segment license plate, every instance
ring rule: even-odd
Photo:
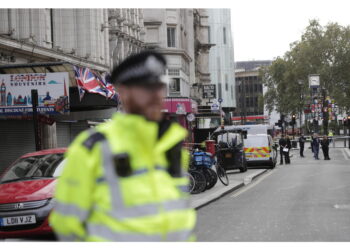
[[[226,153],[225,156],[227,158],[232,158],[232,154],[230,153]]]
[[[0,218],[0,226],[11,226],[20,225],[31,224],[35,224],[36,222],[36,220],[35,215],[27,215],[25,216],[7,217]]]

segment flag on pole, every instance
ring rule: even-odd
[[[80,100],[83,98],[85,91],[102,95],[109,99],[114,99],[112,100],[118,101],[118,96],[113,85],[108,81],[106,80],[108,75],[107,73],[100,74],[92,71],[88,68],[74,66],[75,77],[79,91]]]

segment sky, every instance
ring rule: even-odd
[[[299,40],[304,30],[308,25],[310,19],[318,19],[321,25],[325,25],[330,22],[337,22],[341,25],[345,26],[350,25],[350,0],[214,0],[178,0],[174,1],[154,0],[130,0],[126,1],[116,0],[101,0],[97,1],[83,0],[63,0],[57,1],[35,0],[28,1],[23,0],[2,1],[2,8],[6,8],[10,7],[15,8],[21,7],[26,8],[107,8],[231,8],[231,21],[233,37],[234,51],[234,57],[235,61],[259,60],[272,60],[279,56],[283,56],[285,52],[289,50],[289,45],[293,42]]]
[[[234,51],[235,61],[266,60],[272,60],[279,56],[283,56],[285,52],[290,49],[289,44],[300,39],[302,34],[311,19],[318,19],[321,25],[323,26],[330,22],[336,22],[342,26],[346,26],[350,25],[350,0],[340,0],[244,0],[238,1],[234,0],[230,3],[231,13],[231,22],[233,35]]]

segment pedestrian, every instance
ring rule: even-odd
[[[329,153],[329,140],[325,134],[323,137],[323,138],[320,143],[321,143],[321,147],[323,152],[324,158],[324,160],[330,160]]]
[[[304,153],[304,147],[306,139],[302,133],[301,136],[299,138],[300,156],[301,157],[303,158],[304,156],[303,151]]]
[[[289,149],[284,151],[285,154],[286,164],[290,164],[290,151],[292,147],[290,139],[288,135],[286,135],[286,148]]]
[[[280,151],[280,165],[283,165],[283,159],[285,159],[285,163],[288,164],[290,163],[289,156],[289,152],[287,151],[289,151],[286,138],[285,137],[283,133],[279,141]]]
[[[120,65],[113,69],[111,76],[112,83],[116,86],[124,109],[123,113],[117,112],[113,117],[111,121],[98,126],[93,130],[84,131],[76,138],[66,153],[66,163],[62,175],[58,180],[55,195],[55,205],[50,217],[49,222],[59,239],[66,241],[185,241],[194,240],[193,231],[196,220],[196,211],[188,206],[188,181],[184,174],[188,167],[189,155],[182,147],[181,143],[187,137],[187,131],[178,124],[162,118],[163,99],[165,98],[167,80],[165,76],[166,64],[165,58],[159,53],[151,51],[144,51],[126,58]]]
[[[315,160],[319,160],[318,153],[319,155],[319,149],[320,141],[317,134],[318,133],[314,133],[312,137],[311,148],[312,146],[312,151],[314,154],[314,158]]]
[[[330,130],[328,134],[329,143],[331,143],[332,142],[333,138],[334,135],[332,130]]]

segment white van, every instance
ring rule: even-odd
[[[273,140],[271,136],[266,134],[258,134],[254,135],[248,134],[246,139],[244,139],[244,150],[246,158],[248,165],[267,165],[273,168],[276,166],[277,160],[277,148],[274,144]]]

